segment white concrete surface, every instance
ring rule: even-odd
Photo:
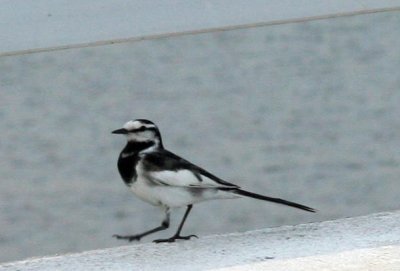
[[[92,0],[78,1],[60,0],[56,1],[46,0],[27,1],[23,0],[0,0],[0,56],[12,55],[24,53],[109,44],[128,41],[138,40],[189,33],[196,33],[219,30],[306,20],[400,9],[400,0],[363,0],[357,1],[335,0],[299,0],[295,1],[285,0],[266,1],[258,0],[247,1],[233,0],[222,0],[206,1],[198,0],[188,1],[180,0],[171,2],[159,0],[147,1],[117,0]]]
[[[198,239],[168,244],[135,244],[114,248],[90,251],[82,253],[31,259],[12,263],[5,263],[0,265],[0,271],[27,270],[199,270],[400,270],[400,211],[374,214],[366,216],[293,226],[286,226],[243,233],[238,233],[216,236],[202,237]]]
[[[305,257],[285,260],[263,261],[263,262],[218,269],[212,269],[215,271],[234,271],[257,270],[262,270],[285,271],[292,270],[301,271],[314,270],[318,271],[322,270],[337,271],[356,271],[377,270],[381,271],[390,270],[394,271],[400,269],[400,246],[384,246],[375,248],[359,249],[331,254]]]

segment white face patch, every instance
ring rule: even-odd
[[[128,132],[127,137],[129,141],[150,141],[148,140],[154,141],[156,140],[155,135],[153,131],[139,131],[141,132],[129,133]]]

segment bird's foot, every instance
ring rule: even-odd
[[[140,241],[143,236],[141,235],[128,235],[124,236],[116,234],[115,234],[112,236],[118,239],[128,240],[129,242],[136,241]]]
[[[188,240],[193,237],[198,238],[198,236],[194,235],[185,236],[175,235],[171,237],[166,239],[157,239],[152,242],[158,243],[167,242],[175,242],[175,240]]]

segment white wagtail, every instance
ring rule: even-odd
[[[225,181],[215,176],[202,168],[197,166],[167,150],[163,147],[161,135],[158,128],[153,122],[143,119],[139,119],[126,122],[123,128],[111,132],[115,134],[124,134],[127,138],[127,144],[119,155],[118,164],[118,170],[124,182],[139,198],[153,205],[161,207],[166,214],[160,226],[140,234],[123,236],[114,234],[114,237],[131,241],[140,239],[145,236],[168,228],[170,220],[170,209],[173,208],[186,206],[186,211],[176,233],[171,238],[154,240],[154,242],[173,242],[178,239],[187,240],[197,235],[180,236],[180,233],[193,204],[207,200],[218,199],[226,199],[242,197],[249,197],[257,199],[286,205],[311,212],[316,212],[313,208],[278,198],[274,198],[242,190],[239,186]]]

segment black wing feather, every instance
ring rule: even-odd
[[[160,171],[167,170],[176,171],[185,169],[192,171],[197,178],[201,181],[201,174],[211,179],[217,183],[226,186],[232,187],[232,189],[236,189],[240,187],[239,186],[225,181],[221,179],[200,167],[195,165],[181,157],[165,149],[162,149],[155,152],[146,153],[144,157],[143,163],[147,170],[154,171]]]

